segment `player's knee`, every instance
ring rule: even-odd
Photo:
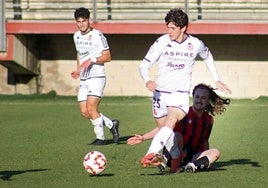
[[[88,110],[88,115],[90,118],[91,120],[95,115],[96,113],[97,112],[91,109]]]
[[[100,115],[100,114],[97,109],[93,108],[89,108],[87,111],[88,115],[88,118],[91,119],[95,119],[99,117]]]
[[[87,111],[82,111],[80,112],[83,117],[85,118],[89,118],[89,113],[88,115]]]
[[[213,154],[217,160],[218,158],[219,160],[220,155],[220,151],[218,149],[214,148],[215,149],[212,149]]]

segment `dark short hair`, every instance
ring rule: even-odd
[[[75,19],[82,18],[87,18],[87,20],[90,16],[90,11],[87,9],[83,7],[79,7],[81,8],[76,9],[74,13],[74,15]]]
[[[172,9],[166,14],[165,21],[167,25],[171,22],[175,24],[176,26],[181,28],[185,26],[187,27],[188,25],[188,16],[185,12],[178,8],[173,8],[175,9]]]

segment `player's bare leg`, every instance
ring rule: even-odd
[[[119,129],[118,131],[119,121],[117,120],[111,120],[107,117],[98,111],[99,103],[100,105],[101,98],[92,96],[89,96],[86,102],[82,102],[80,105],[81,114],[85,117],[91,120],[92,123],[94,127],[94,131],[96,135],[96,139],[97,138],[92,144],[97,145],[102,145],[106,144],[104,142],[105,139],[103,127],[105,124],[110,130],[110,131],[113,135],[113,139],[115,143],[117,143],[119,139]]]
[[[208,149],[210,150],[206,150],[200,154],[196,156],[194,156],[192,162],[190,162],[186,165],[185,170],[187,172],[188,172],[192,173],[197,171],[200,170],[208,169],[211,165],[219,159],[220,155],[220,153],[218,149]]]
[[[98,110],[99,105],[101,100],[101,98],[92,96],[88,96],[86,104],[87,106],[87,110],[89,119],[93,119],[92,120],[99,118],[101,116]]]
[[[92,96],[88,96],[87,101],[79,103],[80,109],[82,116],[88,119],[90,119],[94,127],[94,131],[96,135],[96,140],[90,144],[97,145],[104,145],[105,143],[104,139],[105,141],[103,126],[103,120],[99,112],[98,111],[98,107],[101,100],[101,98]]]
[[[146,155],[142,158],[141,163],[144,165],[142,166],[146,166],[150,165],[150,160],[152,163],[153,166],[154,164],[154,158],[151,156],[157,155],[166,144],[168,140],[173,134],[174,137],[174,133],[173,131],[176,122],[181,120],[186,115],[185,112],[178,108],[170,107],[168,107],[168,116],[166,117],[165,126],[162,127],[154,137],[150,146],[148,150]]]

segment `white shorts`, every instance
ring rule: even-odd
[[[153,112],[153,116],[156,118],[160,118],[168,115],[168,107],[176,107],[182,110],[186,113],[188,113],[189,107],[189,93],[187,92],[163,92],[157,91],[155,92],[154,92],[152,108]]]
[[[93,96],[101,98],[102,97],[106,82],[106,77],[95,77],[85,80],[80,80],[80,85],[78,93],[78,100],[79,102],[84,101],[86,101],[88,96]]]

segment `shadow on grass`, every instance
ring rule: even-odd
[[[91,177],[110,177],[115,175],[110,173],[108,173],[110,174],[106,173],[101,173],[103,174],[93,175],[88,175]]]
[[[238,165],[250,165],[254,167],[261,167],[261,165],[259,165],[259,162],[255,162],[250,160],[251,159],[231,159],[233,160],[225,161],[221,161],[217,162],[212,166],[215,168],[220,168],[225,166]]]
[[[127,139],[133,136],[132,134],[131,136],[127,136],[121,137],[119,138],[118,143],[115,143],[118,144],[126,144]],[[109,139],[105,140],[105,145],[115,144],[114,142],[113,139]],[[86,144],[89,145],[91,144]]]
[[[214,163],[209,169],[200,171],[197,173],[208,172],[225,171],[226,169],[222,167],[228,166],[237,165],[251,165],[253,167],[261,167],[263,166],[259,165],[259,162],[255,162],[250,160],[251,159],[231,159],[233,160],[226,161],[222,161]],[[168,171],[163,171],[165,172],[159,172],[148,174],[142,173],[141,176],[147,176],[145,175],[151,176],[155,176],[170,175]]]
[[[26,173],[30,173],[44,171],[48,170],[46,169],[33,169],[31,170],[16,170],[4,171],[0,171],[0,177],[2,180],[9,181],[13,181],[11,180],[12,176],[21,174]]]
[[[166,172],[159,172],[146,174],[144,173],[139,174],[142,176],[161,176],[168,175],[172,175],[174,174],[170,174],[167,170]]]
[[[131,135],[132,136],[128,136],[120,137],[117,144],[126,144],[127,139],[133,136]],[[114,143],[112,139],[110,139],[106,141],[106,144],[113,144]]]

